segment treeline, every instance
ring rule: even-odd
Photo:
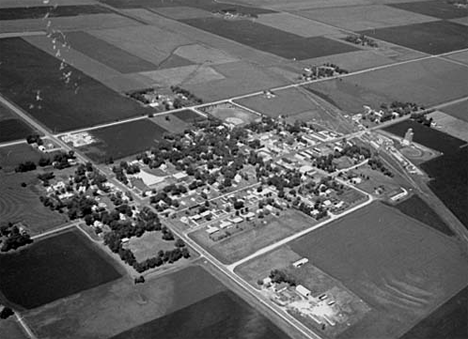
[[[1,245],[2,243],[1,250],[3,252],[7,252],[11,250],[15,250],[21,247],[32,243],[34,241],[30,237],[26,232],[20,230],[17,226],[12,224],[13,223],[8,223],[8,224],[0,227],[0,234],[2,237]]]
[[[74,159],[76,158],[73,151],[63,152],[56,154],[51,158],[49,157],[42,157],[39,159],[37,164],[34,162],[29,160],[19,164],[15,169],[16,172],[26,172],[36,170],[37,166],[44,167],[52,165],[55,168],[60,170],[71,166],[69,159]]]

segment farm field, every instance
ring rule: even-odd
[[[377,4],[378,5],[352,6],[334,7],[301,11],[297,12],[298,15],[337,27],[352,31],[358,31],[370,29],[377,29],[386,27],[397,26],[434,21],[438,19],[427,16]]]
[[[22,328],[20,324],[18,323],[14,317],[10,317],[9,319],[3,320],[0,323],[0,337],[4,338],[13,339],[28,339],[29,337],[24,333]]]
[[[46,14],[50,17],[76,16],[90,14],[109,13],[111,10],[98,5],[80,5],[78,6],[59,6],[55,9],[54,6],[20,7],[12,8],[0,8],[0,20],[36,19],[42,19]]]
[[[183,109],[185,110],[178,111],[171,114],[175,116],[178,118],[187,123],[189,123],[197,121],[201,119],[204,120],[205,118],[201,115],[197,113],[192,110],[188,109]]]
[[[90,134],[94,136],[98,141],[93,144],[85,146],[79,149],[94,161],[102,162],[112,156],[114,160],[123,158],[149,149],[157,143],[167,131],[158,125],[145,118],[125,123],[114,125],[90,131]]]
[[[335,79],[324,81],[305,86],[310,90],[323,96],[343,110],[350,113],[362,113],[364,104],[376,108],[383,102],[389,103],[395,100],[414,102],[427,107],[463,97],[467,95],[466,82],[468,75],[468,68],[438,59],[426,59],[383,69],[351,76],[344,78],[340,81]]]
[[[468,41],[466,37],[468,33],[468,26],[462,25],[457,23],[446,21],[433,21],[430,22],[377,29],[362,30],[357,33],[368,35],[370,37],[386,41],[429,54],[440,54],[468,48]]]
[[[91,338],[128,337],[132,335],[141,339],[154,338],[150,333],[165,333],[165,337],[173,332],[180,336],[179,328],[184,328],[189,338],[202,338],[211,339],[205,331],[210,331],[222,339],[223,331],[242,330],[249,323],[249,319],[255,323],[258,330],[276,327],[251,308],[240,301],[242,312],[232,312],[237,307],[232,301],[238,298],[230,296],[224,297],[227,288],[200,266],[189,266],[183,269],[163,276],[148,277],[146,283],[136,285],[129,279],[122,279],[82,292],[79,298],[30,311],[26,316],[28,322],[39,336],[54,339],[77,338]],[[251,336],[255,338],[265,338],[260,336]]]
[[[228,21],[218,18],[204,18],[202,19],[189,19],[181,21],[189,25],[257,49],[266,52],[288,59],[302,60],[317,57],[342,53],[358,50],[356,47],[320,36],[315,37],[305,38],[267,26],[250,21],[245,20],[235,21]]]
[[[290,245],[293,250],[302,256],[307,257],[319,268],[340,281],[365,301],[372,309],[362,320],[347,330],[340,338],[385,337],[399,337],[436,308],[466,286],[468,282],[468,269],[464,255],[451,239],[415,220],[407,217],[391,208],[379,203],[374,203],[340,220],[309,234]]]
[[[462,120],[466,122],[468,122],[468,100],[466,100],[459,103],[452,105],[443,108],[443,112],[444,112],[454,117]]]
[[[454,115],[464,111],[458,108],[454,111],[457,113],[450,115],[440,111],[436,111],[432,113],[428,114],[428,118],[432,118],[434,123],[436,124],[436,128],[442,132],[450,135],[454,137],[468,142],[468,117],[464,120],[455,117]],[[468,102],[464,104],[468,110]],[[450,106],[446,110],[453,110]]]
[[[389,6],[409,11],[442,19],[452,19],[457,18],[464,17],[468,16],[468,8],[457,7],[454,5],[444,1],[416,1],[414,2],[410,1],[408,2],[398,2],[389,4]]]
[[[40,181],[37,178],[37,173],[33,172],[25,173],[5,174],[0,171],[0,220],[3,222],[23,222],[27,227],[30,234],[33,235],[41,233],[62,224],[68,220],[66,216],[52,211],[41,203],[39,199],[42,192],[36,185],[40,185]],[[28,185],[25,187],[20,187],[23,182]]]
[[[186,130],[192,128],[191,124],[179,118],[173,114],[169,114],[165,115],[156,116],[149,119],[156,124],[170,133],[179,134],[177,133],[182,133]]]
[[[0,166],[2,170],[6,173],[13,172],[16,167],[21,163],[29,160],[37,163],[40,158],[45,154],[35,149],[25,142],[23,143],[5,147],[0,147]]]
[[[414,132],[414,141],[445,154],[422,164],[421,167],[432,179],[428,184],[431,189],[438,197],[458,218],[468,228],[468,211],[465,209],[468,204],[468,197],[466,194],[466,188],[468,185],[466,174],[468,170],[468,163],[466,160],[468,156],[468,148],[464,146],[466,142],[436,130],[411,121],[406,121],[390,126],[384,130],[402,137],[408,128],[412,128]]]
[[[34,243],[29,247],[17,252],[0,256],[0,270],[2,278],[0,282],[0,290],[7,302],[22,308],[31,309],[71,295],[82,291],[114,280],[122,276],[107,259],[78,230],[63,233]],[[19,271],[17,267],[23,267]]]
[[[0,143],[10,141],[17,140],[25,138],[32,133],[32,128],[27,124],[20,119],[4,105],[0,104]]]
[[[267,217],[267,225],[256,226],[233,235],[225,239],[215,242],[210,239],[205,229],[200,229],[188,235],[196,241],[221,261],[229,264],[237,261],[253,253],[262,248],[301,230],[311,227],[316,223],[312,218],[307,216],[296,210],[285,210],[280,217],[273,216]]]
[[[146,113],[147,109],[109,89],[71,66],[66,67],[66,72],[71,72],[67,83],[63,77],[63,72],[60,68],[60,61],[19,38],[0,39],[0,49],[3,51],[0,56],[0,75],[2,79],[0,90],[5,97],[14,102],[50,129],[57,132],[80,128]],[[38,103],[38,90],[40,99]],[[28,86],[24,87],[25,82]]]
[[[454,236],[453,232],[450,228],[430,206],[423,200],[417,195],[414,195],[400,203],[395,206],[398,210],[407,215],[449,236]]]

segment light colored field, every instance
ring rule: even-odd
[[[263,94],[256,96],[235,100],[240,104],[263,114],[273,117],[277,117],[280,115],[294,116],[301,113],[318,110],[320,108],[312,101],[308,95],[295,88],[289,89],[275,92],[276,97],[268,99]]]
[[[15,317],[13,316],[5,320],[0,321],[0,337],[2,338],[15,339],[26,339],[30,338],[26,334],[22,329],[21,325],[17,322]]]
[[[162,232],[156,231],[151,232],[147,232],[139,238],[135,237],[130,238],[130,240],[128,244],[128,248],[132,251],[136,258],[139,263],[149,258],[154,257],[158,255],[158,251],[163,250],[163,251],[170,250],[174,249],[174,241],[166,241],[162,240]]]
[[[139,74],[148,78],[158,85],[167,87],[174,85],[179,85],[184,86],[197,84],[217,80],[223,80],[224,76],[212,68],[211,67],[196,65],[189,66],[185,66],[167,69],[139,73]]]
[[[304,37],[322,36],[339,32],[338,29],[295,15],[287,13],[272,13],[270,14],[264,14],[260,15],[256,22],[288,32]]]
[[[263,219],[258,219],[257,223],[264,221],[268,222],[267,224],[250,228],[217,242],[211,240],[204,229],[197,230],[189,235],[191,237],[220,260],[226,263],[232,263],[245,257],[268,245],[276,242],[286,237],[299,231],[313,226],[316,222],[311,218],[296,210],[290,210],[282,211],[280,217],[270,215]]]
[[[468,100],[466,100],[456,104],[448,106],[444,108],[443,109],[444,112],[454,117],[462,120],[468,122]]]
[[[161,15],[168,17],[175,20],[182,20],[186,19],[199,18],[210,17],[213,15],[209,12],[201,9],[189,7],[181,6],[177,6],[175,7],[169,7],[153,8],[152,10],[156,12]]]
[[[77,30],[100,29],[105,29],[121,27],[129,27],[141,24],[128,18],[111,13],[107,14],[96,14],[82,15],[71,17],[63,17],[49,18],[48,20],[38,19],[1,20],[0,33],[27,32],[47,31],[47,23],[49,19],[51,23],[49,30],[73,31]]]
[[[297,12],[298,15],[349,30],[356,31],[396,26],[434,21],[439,19],[398,9],[380,5],[369,5],[367,6],[355,6],[332,8],[318,9],[314,10]]]
[[[468,68],[440,59],[428,59],[414,62],[343,78],[342,81],[334,80],[325,81],[311,85],[311,89],[319,91],[327,96],[347,112],[358,113],[362,112],[362,105],[377,107],[383,102],[390,102],[396,100],[414,102],[427,107],[457,99],[468,95],[468,89],[465,82],[468,77]]]
[[[177,55],[198,64],[220,64],[232,62],[239,61],[238,59],[220,50],[206,45],[195,44],[193,45],[187,45],[178,47],[173,53]]]
[[[241,0],[240,3],[247,3],[253,6],[269,8],[275,10],[282,10],[287,11],[300,10],[314,8],[345,6],[360,5],[367,4],[370,2],[367,0],[317,0],[313,1],[307,0]]]
[[[433,118],[433,121],[437,124],[437,128],[446,133],[460,139],[464,140],[468,142],[468,117],[463,120],[457,118],[443,112],[437,111],[427,116]],[[468,111],[465,111],[465,116],[468,116]]]
[[[173,51],[182,45],[190,44],[191,42],[188,38],[172,32],[168,30],[161,29],[157,27],[147,25],[145,26],[124,27],[115,29],[91,31],[91,34],[114,45],[127,51],[139,57],[149,61],[157,65],[159,64],[172,54]]]
[[[468,17],[463,17],[461,18],[449,20],[450,21],[460,24],[464,25],[468,25]]]
[[[450,59],[466,64],[468,67],[468,51],[464,51],[462,52],[454,53],[447,56],[444,57]]]
[[[5,8],[28,7],[34,7],[47,6],[51,6],[51,3],[45,4],[41,1],[35,0],[21,0],[20,2],[17,0],[2,0],[0,3],[0,8]],[[96,4],[96,0],[54,0],[52,4],[58,4],[59,6],[72,5]]]
[[[236,121],[238,118],[241,124],[245,124],[250,123],[261,118],[257,115],[236,105],[228,103],[224,104],[221,104],[214,106],[208,107],[206,110],[200,109],[204,112],[206,112],[219,119],[224,120],[229,122],[229,119],[234,119],[230,121]]]
[[[93,78],[114,90],[121,92],[147,87],[153,83],[152,79],[132,74],[124,75],[109,67],[75,50],[60,47],[60,56],[59,60],[65,60],[65,62],[80,70],[87,75]],[[57,50],[53,50],[53,45],[50,39],[45,36],[24,37],[27,42],[54,56],[57,56]]]
[[[374,338],[389,337],[399,337],[438,306],[464,287],[468,281],[468,268],[466,258],[454,240],[427,226],[389,207],[379,203],[375,203],[340,220],[309,234],[290,245],[295,252],[312,259],[314,264],[333,277],[339,280],[372,307],[373,311],[351,329],[354,337],[370,337]]]

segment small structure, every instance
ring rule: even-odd
[[[402,142],[403,145],[405,146],[409,146],[413,141],[414,133],[412,129],[413,128],[409,128],[405,134],[404,138]]]
[[[311,291],[307,289],[307,288],[302,285],[297,285],[296,288],[295,287],[297,293],[298,293],[302,296],[306,298],[307,298],[311,295]]]
[[[308,258],[303,258],[299,260],[297,260],[297,261],[293,263],[293,265],[295,268],[299,268],[303,265],[309,262]]]

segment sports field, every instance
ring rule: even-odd
[[[237,126],[240,126],[248,124],[260,119],[260,115],[254,113],[237,105],[229,103],[222,103],[220,104],[207,106],[199,108],[200,111],[207,113],[214,117]]]
[[[309,258],[313,264],[343,283],[374,309],[361,321],[344,332],[344,338],[381,337],[399,337],[438,306],[450,298],[468,284],[468,270],[465,257],[454,241],[423,224],[405,216],[391,208],[379,203],[375,203],[340,220],[307,235],[291,244],[292,249],[301,255]]]
[[[54,132],[61,132],[142,114],[149,111],[137,103],[113,91],[71,66],[67,66],[65,71],[60,69],[60,61],[19,38],[0,39],[0,76],[3,80],[0,84],[0,90],[3,95],[15,103]],[[70,74],[67,78],[66,74]]]
[[[78,231],[74,230],[36,242],[22,251],[0,256],[0,271],[2,278],[0,282],[0,291],[7,302],[21,308],[31,309],[71,295],[82,291],[114,280],[122,276],[96,247]],[[18,267],[23,268],[18,271]]]
[[[99,142],[86,146],[80,148],[87,156],[96,161],[101,162],[111,157],[115,160],[139,153],[149,149],[154,146],[163,136],[167,131],[158,125],[145,118],[127,123],[119,124],[94,130],[90,132]]]

